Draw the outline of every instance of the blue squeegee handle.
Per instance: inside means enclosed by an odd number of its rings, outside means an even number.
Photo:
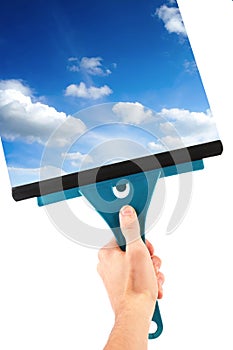
[[[154,311],[152,318],[152,320],[157,326],[157,328],[155,332],[153,333],[149,333],[148,336],[149,339],[154,339],[160,336],[163,330],[163,324],[160,312],[158,301],[156,301]],[[126,246],[119,245],[123,252],[124,251],[126,250]],[[145,236],[144,234],[140,236],[145,244]]]
[[[163,330],[163,324],[160,312],[158,301],[156,301],[153,316],[152,315],[152,320],[157,326],[157,328],[155,332],[153,333],[149,333],[148,336],[149,339],[154,339],[160,336]],[[144,243],[145,243],[145,236],[144,234],[141,236]]]

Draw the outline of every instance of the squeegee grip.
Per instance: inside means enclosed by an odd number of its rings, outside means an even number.
[[[156,324],[157,328],[155,332],[153,333],[149,333],[148,336],[149,339],[154,339],[160,336],[163,330],[163,324],[160,312],[158,301],[156,301],[154,311],[152,318],[152,322],[153,322]],[[140,236],[145,244],[145,236],[144,234]],[[124,246],[119,245],[122,250],[125,251],[126,247]]]
[[[157,326],[157,328],[155,332],[153,333],[149,333],[148,336],[149,339],[154,339],[160,336],[163,331],[163,324],[160,312],[158,301],[156,301],[154,311],[152,318],[152,322],[154,322]],[[145,234],[141,235],[143,242],[145,243]]]

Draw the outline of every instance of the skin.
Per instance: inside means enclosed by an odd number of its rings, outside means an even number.
[[[131,350],[146,350],[148,345],[148,334],[156,300],[162,298],[163,294],[162,286],[164,282],[164,275],[159,271],[161,266],[161,261],[158,257],[154,255],[154,249],[151,243],[148,241],[144,244],[140,236],[140,231],[138,219],[135,210],[129,206],[125,206],[121,210],[119,215],[121,230],[126,239],[126,253],[119,248],[114,240],[100,250],[98,255],[99,259],[97,270],[102,279],[108,294],[115,317],[115,322],[104,350],[120,350],[124,349]]]

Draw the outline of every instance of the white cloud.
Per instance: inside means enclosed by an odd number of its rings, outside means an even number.
[[[203,131],[212,127],[215,123],[211,113],[209,109],[205,112],[194,112],[184,109],[173,108],[171,109],[167,109],[163,108],[159,114],[161,117],[165,118],[181,132],[182,132],[182,135],[191,134],[189,133],[194,133],[198,130]]]
[[[112,109],[113,115],[111,121],[127,123],[138,126],[147,132],[157,140],[154,142],[149,142],[145,145],[154,152],[159,152],[166,150],[189,146],[213,141],[219,139],[219,138],[214,119],[210,111],[197,112],[186,109],[173,108],[169,109],[164,108],[159,112],[154,111],[145,107],[140,102],[121,102],[113,105]]]
[[[87,73],[91,75],[107,75],[111,74],[111,71],[109,69],[105,70],[102,65],[102,63],[103,59],[100,57],[93,57],[89,58],[87,57],[83,57],[81,60],[80,64],[80,68],[86,70]]]
[[[96,100],[112,94],[113,91],[111,90],[109,86],[105,85],[101,87],[97,87],[93,86],[87,87],[85,83],[81,82],[79,85],[73,84],[70,85],[66,88],[65,93],[66,96],[72,96],[80,98]]]
[[[18,80],[8,80],[4,81],[0,81],[0,135],[6,139],[11,140],[19,139],[22,141],[30,143],[37,142],[41,144],[45,144],[51,135],[56,129],[64,124],[64,127],[60,129],[53,141],[53,145],[58,146],[63,146],[69,142],[71,136],[76,132],[78,136],[86,129],[85,125],[81,120],[67,115],[63,112],[59,112],[53,107],[47,105],[36,100],[32,93],[31,89]]]
[[[76,61],[77,62],[78,61],[77,57],[69,57],[68,60],[69,62],[73,62]]]
[[[111,70],[104,67],[102,61],[103,63],[103,58],[99,57],[82,57],[80,61],[79,59],[74,57],[71,57],[67,60],[73,64],[69,65],[68,66],[68,70],[75,72],[80,71],[82,71],[90,75],[97,76],[106,76],[112,74]]]
[[[118,103],[117,103],[113,106],[112,111],[120,118],[122,122],[134,124],[138,125],[148,120],[153,116],[153,112],[149,109],[146,109],[141,103],[137,102],[134,103],[130,102],[120,102]]]
[[[79,152],[74,152],[70,153],[63,153],[61,154],[62,158],[65,158],[65,160],[71,161],[71,165],[76,166],[81,164],[79,163],[92,163],[93,161],[92,157],[91,156],[87,154],[83,154]]]
[[[169,7],[166,5],[162,5],[161,7],[157,9],[155,14],[164,22],[165,27],[169,33],[175,33],[179,35],[186,36],[187,36],[187,34],[180,13],[179,9],[176,7]]]
[[[156,153],[158,153],[163,152],[167,150],[163,144],[155,142],[151,141],[153,142],[149,142],[148,145],[147,145],[150,150]]]
[[[141,104],[137,102],[135,103],[125,103],[121,102],[114,105],[112,110],[119,119],[120,122],[129,123],[140,126],[142,128],[147,131],[156,138],[156,141],[151,141],[146,144],[147,149],[155,153],[159,153],[173,149],[186,147],[203,143],[210,142],[219,138],[215,123],[210,111],[202,112],[194,112],[184,109],[173,108],[171,109],[163,109],[159,112],[155,112],[146,108]]]
[[[177,146],[181,145],[181,143],[187,146],[192,144],[196,144],[204,142],[212,141],[218,138],[218,134],[217,132],[215,123],[210,111],[208,110],[205,112],[192,112],[188,110],[182,109],[175,108],[171,109],[164,109],[158,114],[163,121],[160,124],[160,129],[162,132],[161,138],[162,142],[169,146]]]
[[[40,171],[40,168],[21,168],[13,167],[9,166],[8,168],[8,172],[9,171],[13,173],[16,172],[21,175],[21,174],[30,175],[34,175],[34,174],[38,175]]]
[[[68,70],[72,72],[78,72],[80,70],[78,66],[74,64],[69,66],[68,65]]]
[[[36,182],[40,180],[48,179],[56,177],[59,177],[67,174],[63,169],[57,168],[53,166],[44,166],[46,167],[38,168],[28,168],[8,167],[8,169],[9,175],[11,180],[12,186],[17,186],[30,183]]]
[[[183,64],[183,66],[185,70],[185,72],[191,74],[196,73],[197,69],[197,67],[195,61],[190,61],[186,59]]]
[[[9,90],[13,90],[18,92],[25,96],[31,96],[32,94],[32,90],[20,80],[12,79],[8,80],[0,80],[0,90],[4,90],[2,91]],[[0,96],[1,98],[1,94]]]
[[[162,109],[162,111],[156,114],[160,121],[158,126],[156,126],[156,136],[158,140],[157,142],[151,142],[147,145],[149,149],[156,153],[159,153],[165,151],[177,149],[199,144],[213,141],[219,138],[214,120],[209,110],[205,112],[192,112],[188,110],[175,108],[171,109]],[[148,128],[148,129],[152,128],[152,123]]]
[[[165,146],[166,150],[169,150],[183,148],[191,144],[185,144],[184,139],[178,136],[176,136],[168,135],[162,138],[161,139],[161,140]],[[196,142],[193,143],[196,144]],[[189,141],[188,139],[187,141]]]

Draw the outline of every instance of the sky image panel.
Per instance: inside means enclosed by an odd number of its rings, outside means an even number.
[[[0,15],[0,45],[1,57],[0,80],[0,132],[11,181],[13,187],[34,182],[39,180],[41,167],[45,168],[45,179],[123,160],[213,141],[219,138],[182,19],[176,1],[144,0],[119,0],[39,1],[21,1],[4,2]],[[124,140],[124,150],[117,149],[117,140]],[[47,158],[41,161],[46,147]]]

